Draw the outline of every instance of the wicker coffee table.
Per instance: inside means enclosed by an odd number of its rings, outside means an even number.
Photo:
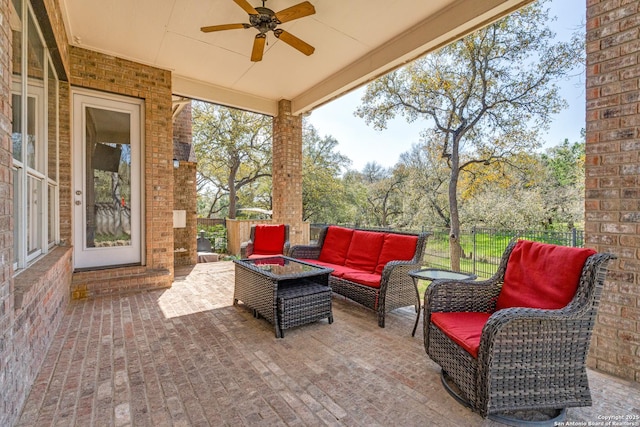
[[[333,322],[331,299],[331,289],[328,284],[329,274],[334,270],[302,262],[282,255],[268,258],[235,260],[235,268],[234,305],[241,301],[253,310],[254,317],[263,317],[274,325],[276,338],[284,338],[284,330],[290,328],[327,318],[329,323]]]

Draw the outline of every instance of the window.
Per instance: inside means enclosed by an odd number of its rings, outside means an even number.
[[[13,43],[12,105],[13,115],[12,125],[14,210],[14,271],[27,267],[28,263],[49,250],[58,241],[58,83],[58,79],[29,3],[22,0],[12,0],[11,23]]]

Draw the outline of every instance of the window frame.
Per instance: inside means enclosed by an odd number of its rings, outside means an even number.
[[[12,154],[12,172],[14,176],[14,240],[14,255],[12,260],[14,275],[20,273],[41,256],[49,252],[59,241],[59,113],[59,79],[29,0],[21,0],[21,13],[11,17],[20,23],[21,39],[20,53],[21,57],[20,74],[12,74],[12,85],[11,89],[12,103],[15,95],[20,99],[20,127],[15,129],[20,135],[20,161]],[[42,78],[34,78],[29,76],[30,37],[42,46],[41,54]],[[33,135],[35,142],[33,146],[34,154],[32,165],[28,156],[29,139]],[[55,163],[55,171],[49,176],[50,159]],[[34,108],[30,109],[30,99],[34,99]],[[34,127],[30,136],[30,126]],[[30,30],[36,34],[29,34]],[[51,153],[50,148],[56,152]]]

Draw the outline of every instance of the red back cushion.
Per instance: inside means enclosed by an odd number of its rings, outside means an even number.
[[[558,309],[566,306],[572,299],[576,292],[583,267],[587,258],[597,252],[591,249],[566,247],[523,240],[519,240],[513,250],[508,261],[503,286],[497,301],[496,309],[500,309],[512,307],[523,307],[547,309]]]
[[[375,270],[384,240],[385,233],[356,230],[353,235],[347,254],[347,258],[345,262],[345,266],[371,273]]]
[[[418,236],[403,235],[388,233],[385,236],[382,248],[377,263],[374,273],[381,274],[386,264],[387,263],[394,260],[411,260],[415,254]]]
[[[318,259],[321,261],[338,265],[344,265],[348,250],[350,245],[354,230],[336,226],[329,226],[325,236],[324,242]]]
[[[282,223],[278,225],[256,225],[254,235],[254,254],[282,254],[285,241],[285,227]]]

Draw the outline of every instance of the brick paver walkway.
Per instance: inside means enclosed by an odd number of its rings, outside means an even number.
[[[193,269],[179,270],[173,288],[166,290],[72,302],[26,403],[19,425],[24,426],[243,426],[490,426],[498,424],[483,419],[455,402],[441,387],[438,368],[425,354],[420,333],[411,338],[414,315],[410,309],[399,310],[388,316],[385,329],[378,328],[375,313],[334,296],[334,324],[324,321],[288,330],[284,339],[275,339],[273,326],[262,319],[255,319],[244,306],[232,306],[233,264],[229,262],[197,264]],[[640,416],[640,386],[590,371],[594,407],[568,409],[568,421],[597,422],[608,416]]]

